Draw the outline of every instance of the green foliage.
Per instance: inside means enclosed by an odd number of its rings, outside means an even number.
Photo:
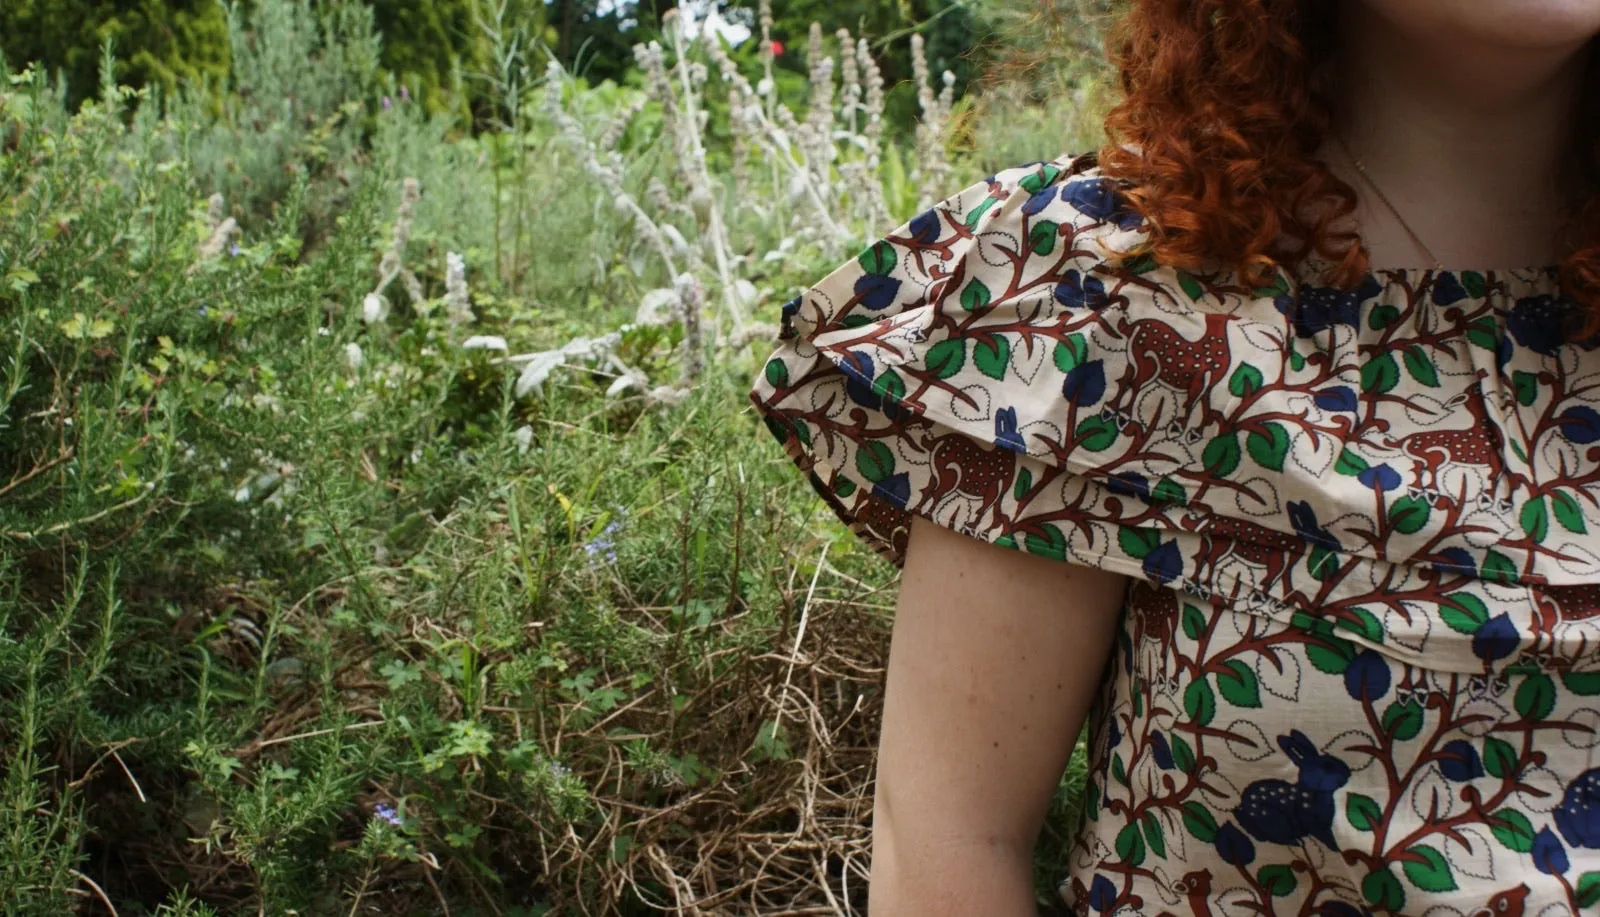
[[[431,42],[459,26],[460,8],[440,3],[433,18],[404,18],[405,6],[263,0],[228,12],[226,69],[166,90],[101,88],[75,109],[39,71],[0,84],[0,317],[0,878],[6,914],[61,914],[83,905],[89,877],[125,914],[386,913],[569,913],[602,900],[611,913],[651,913],[644,901],[604,897],[627,883],[664,896],[647,851],[679,853],[697,818],[739,820],[791,771],[806,729],[763,688],[783,673],[770,649],[793,638],[791,580],[814,592],[812,626],[882,627],[829,589],[882,575],[881,561],[819,518],[814,495],[744,415],[744,391],[768,355],[760,345],[713,360],[686,403],[670,410],[605,396],[606,368],[564,367],[537,397],[517,398],[502,353],[462,347],[467,333],[504,336],[513,355],[546,349],[629,322],[642,296],[671,282],[647,240],[529,99],[491,95],[507,123],[472,137],[454,111],[417,104],[418,90],[455,65],[444,51],[419,56],[409,103],[381,62],[376,20]],[[620,131],[616,160],[621,186],[692,238],[693,208],[651,203],[651,183],[676,181],[665,112],[630,86],[572,81],[562,102],[587,131]],[[763,320],[789,291],[837,260],[815,235],[792,234],[789,204],[774,198],[728,208],[742,274],[761,287]],[[617,354],[655,379],[676,373],[685,337],[676,325],[625,327]],[[389,252],[417,275],[416,299],[390,286],[388,320],[365,322],[362,307]],[[877,685],[850,680],[810,701],[829,722],[856,724]],[[443,305],[445,252],[464,255],[475,325],[453,326]],[[916,198],[902,148],[888,147],[881,179],[890,210],[905,215]],[[1070,825],[1084,772],[1081,755],[1056,801],[1057,826]],[[688,790],[716,785],[727,811],[676,809]],[[1053,833],[1041,854],[1041,877],[1059,875],[1066,835]],[[405,178],[423,190],[407,221],[396,213]],[[822,535],[835,545],[817,570]]]
[[[31,62],[64,79],[70,104],[75,105],[93,94],[102,77],[100,65],[101,46],[111,40],[118,55],[120,81],[130,86],[157,85],[171,92],[184,82],[219,76],[228,70],[228,44],[224,8],[214,0],[9,0],[0,6],[0,51],[14,66]]]

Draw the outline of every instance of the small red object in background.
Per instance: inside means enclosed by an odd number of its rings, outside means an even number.
[[[774,57],[781,56],[784,52],[784,47],[781,41],[775,40],[771,40],[771,49]]]

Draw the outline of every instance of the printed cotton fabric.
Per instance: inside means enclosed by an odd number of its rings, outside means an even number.
[[[1576,306],[1560,295],[1556,269],[1372,272],[1356,291],[1319,286],[1316,263],[1252,289],[1228,271],[1193,274],[1121,254],[1144,237],[1144,226],[1089,154],[1008,169],[949,198],[879,240],[784,307],[779,344],[749,392],[768,428],[839,518],[894,565],[902,564],[912,514],[1007,549],[1114,570],[1134,577],[1093,722],[1092,769],[1064,898],[1078,914],[1493,915],[1600,913],[1600,351],[1561,335]]]

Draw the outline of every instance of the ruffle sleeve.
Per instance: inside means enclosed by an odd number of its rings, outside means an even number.
[[[1119,572],[1245,613],[1261,630],[1294,627],[1333,648],[1318,657],[1337,667],[1365,646],[1408,664],[1481,676],[1519,667],[1600,669],[1600,586],[1564,587],[1552,562],[1510,563],[1510,549],[1418,505],[1424,498],[1398,484],[1408,457],[1351,428],[1355,401],[1384,395],[1350,335],[1383,291],[1306,289],[1286,271],[1274,286],[1252,290],[1224,272],[1197,276],[1127,254],[1147,236],[1142,222],[1087,153],[1004,170],[955,194],[876,241],[783,307],[779,341],[748,393],[766,426],[839,519],[894,565],[902,566],[912,515],[998,546]]]

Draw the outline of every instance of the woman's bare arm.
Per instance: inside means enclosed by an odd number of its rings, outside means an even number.
[[[1030,917],[1035,914],[1030,858],[1049,805],[1100,681],[1129,578],[1123,575],[1001,548],[914,517],[892,633],[875,791],[869,912],[873,917],[936,917],[943,914]]]

